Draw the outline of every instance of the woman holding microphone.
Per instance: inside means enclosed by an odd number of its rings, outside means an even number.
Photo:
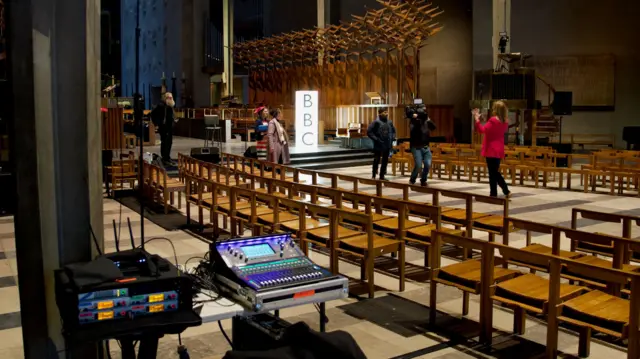
[[[499,186],[507,199],[511,193],[502,175],[499,170],[501,159],[505,156],[504,143],[504,135],[508,130],[508,109],[506,105],[503,101],[495,101],[492,106],[491,111],[491,118],[484,123],[481,122],[482,116],[479,109],[473,109],[472,112],[475,122],[475,127],[477,131],[484,134],[482,145],[481,153],[486,159],[489,177],[490,189],[490,196],[497,197],[497,186]]]

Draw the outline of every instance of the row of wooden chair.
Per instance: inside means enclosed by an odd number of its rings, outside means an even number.
[[[513,332],[524,335],[526,314],[530,313],[547,319],[547,358],[557,358],[558,332],[558,323],[567,323],[579,329],[579,356],[584,357],[589,355],[592,330],[620,339],[628,339],[628,358],[638,358],[640,339],[638,335],[640,312],[640,272],[624,268],[616,259],[613,266],[595,265],[588,260],[592,256],[569,257],[557,249],[550,253],[533,251],[527,248],[518,249],[493,242],[488,242],[452,234],[435,231],[430,248],[433,266],[431,271],[430,302],[430,321],[434,322],[436,317],[438,284],[452,286],[464,291],[463,315],[468,314],[468,294],[480,295],[480,338],[483,343],[490,344],[492,340],[494,302],[500,303],[514,310]],[[471,259],[445,266],[440,265],[441,249],[444,244],[455,245],[466,251],[480,252],[480,259]],[[569,229],[553,228],[554,244],[563,232],[573,240],[580,240],[586,234]],[[592,234],[587,237],[589,241],[614,241],[619,244],[624,243],[622,239],[599,234]],[[548,273],[544,276],[505,267],[509,263],[544,271]],[[519,221],[516,226],[528,228],[540,225],[532,222]],[[625,244],[634,250],[639,250],[640,242],[630,241]]]
[[[330,263],[333,270],[337,270],[337,253],[341,249],[346,253],[353,255],[360,254],[364,260],[362,278],[373,278],[373,259],[369,259],[365,253],[346,249],[345,247],[353,246],[353,242],[360,242],[360,249],[364,248],[364,241],[348,240],[351,234],[354,238],[363,233],[369,233],[376,238],[375,220],[386,220],[390,218],[376,218],[376,214],[384,217],[386,213],[372,210],[377,206],[385,209],[394,207],[399,215],[396,221],[400,228],[405,227],[404,231],[408,234],[406,222],[410,220],[404,217],[407,212],[423,209],[426,205],[419,205],[413,208],[408,207],[411,202],[404,209],[397,207],[398,201],[390,201],[370,195],[368,203],[365,195],[361,193],[353,193],[345,195],[343,191],[312,185],[304,185],[272,178],[257,176],[237,171],[233,174],[237,180],[244,177],[241,181],[255,187],[258,182],[266,187],[254,191],[250,190],[237,190],[235,203],[243,203],[247,206],[245,199],[249,196],[255,196],[255,205],[249,205],[243,209],[245,213],[241,215],[236,213],[235,217],[251,226],[257,226],[261,228],[274,228],[273,224],[261,225],[262,218],[265,214],[274,212],[275,222],[279,222],[280,208],[285,207],[289,209],[281,212],[285,214],[283,223],[278,223],[276,228],[287,230],[296,229],[292,223],[297,221],[297,229],[305,227],[306,231],[295,231],[306,249],[306,243],[310,243],[327,246],[330,251]],[[526,292],[533,296],[530,292],[534,287],[539,289],[545,287],[540,285],[542,277],[535,276],[535,271],[550,271],[544,260],[540,261],[541,256],[553,257],[563,261],[572,260],[576,262],[569,270],[562,272],[562,278],[580,282],[580,286],[571,284],[562,285],[561,288],[576,289],[571,291],[571,295],[561,296],[560,299],[567,301],[574,295],[582,301],[590,297],[578,297],[578,295],[593,293],[598,290],[609,290],[610,285],[603,285],[602,276],[592,274],[605,272],[610,268],[616,268],[631,273],[637,269],[627,263],[630,255],[625,256],[624,253],[637,250],[638,242],[600,234],[593,234],[530,222],[508,218],[507,228],[522,229],[527,230],[527,246],[519,250],[524,257],[514,257],[500,263],[511,263],[531,268],[532,272],[528,275],[519,273],[510,269],[500,268],[495,276],[506,283],[501,290],[505,292],[500,296],[495,294],[491,300],[497,300],[517,308],[514,327],[519,331],[524,330],[524,320],[526,311],[530,310],[536,313],[542,313],[549,308],[545,304],[544,298],[539,298],[535,305],[527,301],[523,303],[514,300],[509,295],[516,293]],[[360,234],[349,233],[349,228],[344,226],[345,223],[357,221],[352,218],[336,222],[324,222],[325,226],[313,226],[309,231],[306,224],[300,224],[301,216],[295,217],[295,213],[301,213],[301,209],[291,210],[297,206],[302,206],[306,203],[283,198],[283,196],[293,197],[295,193],[300,194],[304,186],[312,193],[308,196],[316,198],[320,197],[319,191],[324,191],[325,196],[332,197],[329,193],[333,190],[335,201],[330,203],[341,203],[334,207],[341,211],[354,213],[346,209],[340,201],[344,199],[352,199],[357,198],[358,203],[365,203],[364,213],[371,223],[359,223],[361,230]],[[603,246],[609,244],[616,248],[613,252],[617,254],[612,261],[600,260],[592,256],[560,250],[560,233],[564,233],[572,242],[572,247],[583,248],[585,243],[598,244]],[[530,233],[536,231],[551,234],[554,242],[549,249],[542,245],[530,243]],[[308,208],[316,207],[314,212],[307,209],[302,211],[309,211],[317,214],[323,212],[323,216],[317,216],[312,223],[321,223],[323,218],[331,218],[331,214],[324,209],[328,206],[320,204],[307,203]],[[404,243],[406,239],[393,244],[389,243],[387,250],[381,250],[381,254],[398,252],[400,262],[404,259],[400,254],[399,243]],[[619,294],[624,295],[631,295],[632,287],[628,283],[618,280]],[[582,334],[581,345],[581,353],[588,352],[588,338],[591,333],[585,330]],[[464,265],[478,276],[478,267],[484,267],[480,264],[466,261]],[[427,245],[432,251],[441,246],[434,242],[431,234]],[[431,268],[438,268],[435,255],[431,254]],[[451,279],[450,274],[444,273],[450,277],[444,278],[439,278],[433,282],[445,282],[452,283],[447,278]],[[218,167],[215,172],[223,172],[232,173],[228,168]],[[329,238],[325,236],[318,240],[318,232],[329,233]],[[474,284],[473,290],[477,292],[482,284],[481,282]],[[399,263],[398,271],[403,277],[403,263]],[[502,246],[508,245],[509,237],[507,232]],[[290,190],[274,194],[275,189],[281,190],[288,187]],[[269,204],[257,205],[261,197],[263,202],[273,201]],[[378,247],[373,245],[374,241],[367,238],[367,247],[370,241],[374,250]],[[593,213],[584,212],[588,218],[593,218]],[[625,299],[621,297],[620,307],[624,307]],[[464,303],[468,312],[468,295]],[[607,328],[597,327],[596,329],[601,331]],[[284,205],[279,204],[284,201],[289,203]],[[374,284],[370,281],[371,291]],[[506,278],[513,281],[507,283]],[[455,233],[448,230],[447,234]],[[594,268],[602,269],[597,272]],[[334,242],[337,237],[339,243]],[[576,266],[584,270],[575,269]],[[232,187],[228,190],[234,192]],[[432,273],[438,273],[434,269]],[[596,321],[602,319],[596,317]],[[604,333],[612,334],[611,331]],[[330,237],[333,233],[334,239]],[[430,231],[433,233],[436,228]],[[212,182],[211,186],[216,186]],[[462,270],[462,266],[457,269]],[[628,274],[624,272],[623,276]]]
[[[501,164],[501,171],[507,179],[511,178],[511,185],[525,185],[525,179],[533,182],[534,187],[539,188],[541,181],[543,187],[547,188],[550,177],[554,182],[557,174],[559,189],[572,189],[571,184],[572,176],[576,175],[580,177],[580,182],[584,192],[596,191],[596,187],[600,182],[604,188],[608,185],[610,194],[624,194],[625,189],[630,192],[632,185],[640,196],[640,157],[616,157],[609,154],[603,155],[597,153],[592,155],[572,154],[564,154],[540,151],[536,152],[506,151],[505,158]],[[478,181],[487,176],[486,162],[477,149],[452,148],[435,151],[432,162],[431,177],[437,176],[439,178],[446,176],[452,181],[454,177],[458,180]],[[577,169],[572,165],[576,159],[585,159],[590,162]],[[556,167],[558,160],[563,160],[567,162],[567,167]],[[566,175],[566,186],[564,181]]]
[[[411,195],[415,194],[419,196],[431,195],[432,200],[424,203],[439,206],[441,197],[453,198],[464,201],[464,208],[442,207],[443,222],[452,224],[460,228],[464,227],[467,231],[467,235],[471,236],[474,229],[489,233],[490,239],[494,241],[495,235],[502,235],[505,230],[504,219],[509,216],[509,201],[503,198],[498,198],[465,192],[417,186],[408,184],[362,178],[353,176],[298,169],[286,166],[271,164],[261,161],[225,154],[221,165],[231,170],[259,176],[266,178],[278,179],[291,182],[300,183],[302,177],[306,176],[311,185],[316,185],[321,181],[327,182],[327,187],[347,193],[361,193],[373,195],[377,198],[396,198],[383,195],[389,190],[401,190],[403,201],[411,201]],[[479,203],[500,206],[501,214],[491,214],[473,211],[474,203]],[[275,171],[267,171],[266,166],[271,166]],[[210,166],[203,163],[202,166]]]
[[[143,169],[144,193],[149,199],[162,205],[164,208],[165,215],[169,213],[170,206],[173,206],[175,201],[175,195],[177,192],[178,200],[178,209],[181,209],[182,194],[185,190],[185,184],[178,179],[169,177],[165,169],[162,167],[156,165],[143,162]]]

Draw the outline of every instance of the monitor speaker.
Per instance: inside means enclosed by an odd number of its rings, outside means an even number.
[[[554,98],[552,106],[553,110],[553,114],[557,116],[567,116],[572,114],[572,92],[562,91],[555,91]]]
[[[191,149],[191,157],[203,161],[211,163],[216,163],[214,164],[220,163],[220,152],[219,148],[215,147],[197,147]]]

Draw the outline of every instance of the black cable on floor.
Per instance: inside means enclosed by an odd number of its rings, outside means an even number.
[[[221,321],[218,321],[218,325],[223,335],[233,350],[234,348],[233,344],[231,340],[228,336],[226,332],[222,326]]]

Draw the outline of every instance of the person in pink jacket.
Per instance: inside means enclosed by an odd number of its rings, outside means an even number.
[[[484,134],[481,153],[486,159],[489,177],[490,189],[490,196],[497,197],[497,186],[500,186],[504,195],[508,198],[511,193],[502,175],[499,170],[501,159],[505,156],[504,143],[504,135],[508,130],[508,109],[506,105],[503,101],[495,101],[492,106],[491,113],[492,117],[484,124],[480,121],[483,119],[478,108],[472,111],[475,121],[475,127],[477,131]]]

